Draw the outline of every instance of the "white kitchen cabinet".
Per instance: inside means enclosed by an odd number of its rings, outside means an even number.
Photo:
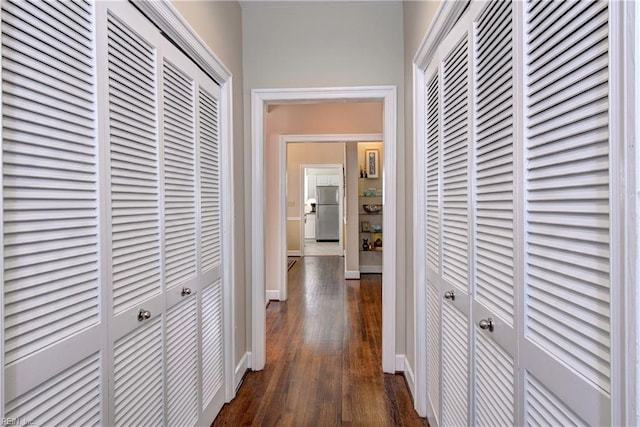
[[[316,231],[316,217],[315,213],[310,213],[305,215],[305,219],[304,234],[305,239],[315,239]]]

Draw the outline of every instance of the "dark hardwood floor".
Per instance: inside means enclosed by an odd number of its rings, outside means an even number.
[[[273,426],[426,426],[426,421],[417,416],[403,376],[383,374],[381,367],[381,275],[363,275],[360,281],[344,279],[342,257],[306,257],[298,260],[289,271],[288,302],[270,302],[267,308],[267,345],[266,366],[263,371],[247,373],[235,399],[224,406],[212,426],[232,425]]]

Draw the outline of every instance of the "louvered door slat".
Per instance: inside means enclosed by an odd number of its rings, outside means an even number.
[[[199,109],[200,113],[199,130],[200,164],[200,189],[202,250],[201,251],[201,270],[205,271],[219,266],[221,262],[221,220],[220,177],[220,139],[218,126],[219,120],[218,100],[211,94],[201,87],[199,93]]]
[[[525,398],[527,403],[526,407],[525,420],[527,426],[553,425],[572,426],[582,426],[589,425],[563,403],[563,402],[535,378],[531,375],[527,373],[525,387]]]
[[[114,348],[114,385],[115,425],[163,425],[164,421],[163,402],[163,349],[162,318],[158,316],[147,324],[135,330],[116,341]]]
[[[432,409],[438,425],[440,425],[441,385],[440,377],[441,373],[441,347],[440,342],[442,333],[441,326],[441,321],[440,298],[436,289],[429,282],[427,285],[427,341],[428,351],[431,356],[427,360],[427,372],[428,394]]]
[[[475,369],[476,383],[475,398],[476,416],[475,425],[492,427],[497,426],[515,426],[515,388],[513,359],[492,340],[479,332],[476,339],[475,356]]]
[[[100,354],[95,354],[60,373],[28,392],[12,400],[6,404],[5,416],[14,419],[28,420],[37,425],[98,425],[101,421],[101,389]]]
[[[527,276],[526,337],[575,371],[594,387],[606,393],[610,391],[610,287],[609,212],[608,69],[603,57],[608,51],[608,8],[605,2],[580,2],[568,5],[555,1],[549,8],[549,15],[533,15],[533,3],[528,6],[527,34],[528,70],[527,105],[529,109],[528,121],[527,218]],[[587,79],[577,77],[587,68],[591,74]],[[533,400],[541,393],[530,395]]]
[[[202,355],[202,386],[203,408],[207,407],[217,393],[221,388],[223,383],[223,361],[222,320],[222,280],[218,280],[206,288],[202,293],[202,308],[201,317],[202,325],[201,329]]]
[[[426,122],[427,130],[427,181],[426,185],[427,189],[427,199],[426,203],[427,217],[427,257],[428,265],[437,273],[440,268],[440,218],[439,209],[440,205],[439,194],[440,152],[440,99],[438,74],[437,73],[431,79],[427,86],[426,93],[426,102],[427,118]]]
[[[508,2],[495,2],[481,14],[478,20],[477,43],[477,65],[476,84],[479,89],[476,98],[476,151],[475,155],[476,171],[475,190],[477,194],[475,209],[476,232],[475,247],[476,258],[475,281],[475,299],[505,320],[510,325],[514,324],[514,280],[513,183],[513,124],[510,118],[513,111],[513,94],[512,55],[513,43],[512,4]],[[489,22],[500,27],[500,31],[490,32]],[[508,59],[505,61],[495,61],[496,57]],[[505,112],[496,117],[496,110]],[[498,84],[494,85],[487,83],[494,81]],[[502,76],[497,82],[495,76]]]
[[[456,44],[449,55],[444,60],[443,85],[444,94],[443,111],[443,191],[442,199],[443,207],[443,222],[442,226],[443,276],[450,283],[464,289],[468,289],[468,179],[467,175],[468,117],[468,58],[467,53],[468,45],[466,37]]]
[[[191,297],[167,311],[167,334],[166,338],[167,348],[167,425],[193,425],[196,421],[198,416],[197,361],[197,333],[196,328],[197,316],[196,297]]]
[[[468,402],[469,380],[468,354],[469,350],[467,327],[468,317],[450,304],[446,303],[442,307],[443,312],[442,357],[442,425],[453,425],[457,426],[468,425]]]
[[[195,126],[194,81],[165,58],[163,71],[164,81],[164,118],[163,122],[164,136],[165,245],[165,286],[170,287],[178,285],[195,276],[196,270],[196,210],[195,187]]]
[[[99,296],[97,168],[95,137],[95,89],[94,85],[92,12],[89,7],[72,3],[68,5],[86,25],[67,28],[63,31],[51,22],[50,15],[64,17],[68,7],[60,3],[20,2],[5,2],[2,6],[3,161],[4,271],[5,363],[10,364],[94,325],[99,322]]]
[[[113,269],[113,307],[116,314],[160,292],[160,257],[158,188],[157,121],[154,114],[143,114],[131,104],[134,100],[144,106],[144,111],[155,112],[157,105],[155,84],[153,80],[156,76],[155,49],[140,36],[132,31],[115,16],[108,15],[109,102],[110,120],[109,125],[111,149],[111,178]],[[142,201],[140,195],[145,195]],[[128,90],[135,87],[135,91]]]

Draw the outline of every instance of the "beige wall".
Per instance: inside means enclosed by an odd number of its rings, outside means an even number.
[[[301,182],[302,180],[300,166],[303,164],[329,164],[344,165],[344,143],[289,143],[287,149],[287,217],[300,217],[301,200]]]
[[[280,135],[307,134],[335,134],[382,133],[383,107],[381,101],[371,103],[338,103],[274,105],[267,109],[265,124],[266,130],[266,146],[265,150],[266,168],[266,186],[268,194],[274,194],[278,189],[280,165],[279,152]],[[293,207],[291,213],[282,211],[275,197],[266,197],[265,235],[265,285],[267,290],[279,290],[279,283],[274,267],[279,262],[280,238],[277,234],[277,224],[281,216],[299,216],[299,203]],[[335,162],[333,157],[323,157],[331,154],[324,153],[320,150],[314,154],[316,159],[323,159],[320,163],[343,163],[344,152],[340,152],[340,160]],[[292,171],[298,178],[290,177],[289,181],[299,181],[299,166],[297,171]],[[301,149],[310,144],[301,144]]]
[[[404,65],[405,87],[405,109],[406,113],[404,118],[407,153],[407,159],[412,159],[413,133],[413,117],[412,113],[413,103],[413,59],[433,20],[441,1],[403,1],[404,37]],[[404,166],[405,174],[407,198],[404,220],[407,225],[406,255],[407,287],[405,311],[407,329],[406,330],[406,356],[413,372],[415,373],[415,355],[414,306],[415,296],[413,290],[413,234],[411,230],[413,222],[413,207],[411,195],[413,191],[413,164],[408,160]]]
[[[340,87],[355,86],[392,85],[397,88],[398,145],[397,154],[398,165],[403,165],[406,155],[403,118],[405,109],[404,90],[403,3],[398,1],[382,1],[378,2],[310,2],[303,5],[279,3],[277,7],[248,6],[243,9],[243,40],[245,99],[245,137],[250,138],[249,102],[251,90],[261,88]],[[406,226],[404,221],[397,221],[397,265],[396,288],[397,304],[396,311],[399,315],[405,312],[405,242]],[[397,209],[400,214],[405,211],[405,177],[400,166],[398,178],[394,190],[397,196]],[[405,316],[397,319],[396,343],[397,353],[405,353]]]
[[[243,123],[243,75],[242,38],[242,11],[238,1],[190,1],[172,0],[173,5],[216,55],[232,73],[233,101],[234,184],[235,188],[234,203],[235,231],[234,229],[235,258],[235,365],[239,362],[249,348],[251,332],[247,329],[250,324],[250,300],[248,268],[246,253],[248,249],[245,245],[245,196],[246,192],[244,167],[245,157]]]
[[[287,217],[300,217],[301,213],[301,203],[305,203],[301,199],[301,183],[302,179],[300,167],[303,164],[329,164],[344,165],[344,143],[289,143],[287,149]],[[287,220],[287,250],[300,250],[300,221]]]

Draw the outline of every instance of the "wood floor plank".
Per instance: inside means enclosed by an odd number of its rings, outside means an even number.
[[[361,280],[344,280],[343,261],[341,257],[306,257],[298,260],[288,272],[288,302],[270,302],[267,308],[267,349],[265,370],[247,373],[235,399],[223,407],[212,426],[428,426],[426,420],[417,416],[404,379],[401,375],[383,374],[381,366],[381,275],[362,275]]]

